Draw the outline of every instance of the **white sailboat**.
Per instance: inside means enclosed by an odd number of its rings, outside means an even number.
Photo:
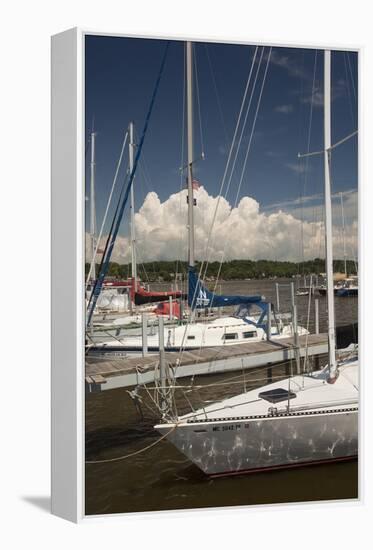
[[[245,343],[252,343],[267,340],[267,332],[264,328],[257,326],[253,317],[240,318],[231,316],[218,318],[212,321],[188,324],[184,326],[165,327],[164,333],[165,351],[174,351],[200,349],[206,347],[229,346]],[[143,348],[142,336],[128,336],[95,344],[95,350],[110,351],[124,351],[128,353],[141,353]],[[278,340],[294,336],[292,324],[284,324],[281,320],[276,324],[270,327],[270,340]],[[147,348],[149,353],[155,353],[159,351],[159,334],[147,336]],[[298,327],[298,335],[309,334],[305,328]]]
[[[241,394],[232,398],[221,401],[180,417],[165,419],[154,427],[206,474],[214,476],[236,474],[350,459],[358,455],[358,409],[359,397],[358,360],[353,356],[338,364],[336,360],[333,279],[332,220],[330,182],[331,130],[331,52],[326,49],[324,57],[324,136],[326,244],[329,364],[322,370],[314,373],[294,376]]]
[[[200,349],[206,347],[230,346],[245,343],[253,343],[267,339],[277,340],[292,337],[295,331],[299,336],[309,334],[309,331],[294,322],[295,330],[292,322],[284,323],[282,319],[277,318],[270,303],[265,302],[264,298],[260,296],[219,296],[207,290],[203,285],[195,271],[194,214],[195,198],[194,200],[193,171],[194,156],[193,151],[193,64],[192,45],[189,41],[186,46],[187,54],[186,70],[187,74],[187,107],[188,147],[187,170],[188,234],[188,248],[189,282],[188,301],[192,312],[197,308],[214,308],[235,305],[240,307],[234,315],[217,318],[211,321],[190,323],[186,326],[165,327],[163,339],[166,351],[174,351]],[[124,337],[117,335],[115,339],[111,339],[96,343],[89,352],[103,351],[107,352],[142,353],[143,347],[143,339],[141,335]],[[150,353],[159,352],[159,334],[154,334],[147,337],[147,348]],[[132,206],[131,223],[131,228],[134,227]],[[132,251],[136,248],[132,241]],[[136,263],[132,257],[132,267]],[[131,229],[131,240],[133,233]]]

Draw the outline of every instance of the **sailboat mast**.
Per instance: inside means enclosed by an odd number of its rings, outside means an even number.
[[[137,285],[137,268],[136,249],[135,226],[134,216],[135,212],[134,195],[134,184],[132,183],[130,194],[130,228],[131,250],[131,274],[136,291]],[[129,168],[130,174],[132,173],[134,161],[134,151],[135,147],[134,140],[134,126],[133,122],[130,122],[129,127]]]
[[[343,242],[344,265],[344,270],[346,278],[347,276],[347,264],[346,247],[345,228],[344,210],[343,199],[343,194],[341,191],[340,196],[341,204],[342,222]]]
[[[329,366],[331,377],[336,372],[335,338],[334,292],[333,275],[333,254],[332,231],[331,181],[330,183],[331,145],[331,50],[325,50],[324,55],[324,161],[325,183],[325,228],[326,250],[327,299],[328,311],[328,333],[329,355]]]
[[[187,157],[188,167],[187,165],[188,172],[187,176],[188,180],[188,263],[190,267],[194,267],[195,262],[194,239],[194,217],[193,208],[194,204],[193,189],[193,106],[193,46],[191,42],[187,42],[186,47],[186,51],[187,57],[186,61],[187,83],[187,138],[188,152]]]
[[[92,267],[91,272],[93,280],[97,279],[96,278],[96,268],[94,259],[96,243],[96,224],[95,201],[95,139],[96,133],[92,131],[91,136],[91,151],[90,174],[90,233],[91,255]]]

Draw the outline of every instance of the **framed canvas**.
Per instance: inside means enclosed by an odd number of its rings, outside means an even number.
[[[358,179],[359,169],[359,49],[346,47],[248,43],[118,35],[72,29],[52,37],[52,512],[71,521],[117,514],[268,504],[353,500],[359,499],[359,366],[358,360],[359,282]]]

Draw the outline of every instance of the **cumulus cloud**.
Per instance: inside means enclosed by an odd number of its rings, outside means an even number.
[[[304,221],[302,226],[301,219],[292,213],[281,210],[274,212],[264,212],[260,210],[260,205],[253,197],[244,196],[234,208],[224,197],[213,197],[201,186],[195,193],[197,204],[194,209],[196,258],[215,260],[250,259],[254,260],[263,259],[299,261],[300,258],[311,259],[324,254],[324,236],[323,223],[319,221]],[[148,193],[139,211],[135,214],[136,244],[139,261],[187,259],[187,213],[186,190],[181,190],[162,202],[155,192]],[[120,235],[117,240],[112,259],[120,263],[126,263],[130,261],[129,239]],[[350,257],[356,256],[357,242],[357,225],[355,221],[346,227],[347,251]],[[339,228],[335,233],[335,257],[343,255],[343,250]],[[218,200],[219,204],[211,236],[210,231]],[[87,258],[89,258],[89,236],[87,240]],[[303,230],[304,251],[302,251],[301,236]],[[206,249],[210,234],[210,245]]]

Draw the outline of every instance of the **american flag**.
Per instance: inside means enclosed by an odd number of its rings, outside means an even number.
[[[199,189],[201,184],[200,184],[198,180],[194,179],[192,181],[192,186],[193,190],[197,190]],[[185,189],[186,188],[187,190],[188,186],[188,181],[186,181]]]

